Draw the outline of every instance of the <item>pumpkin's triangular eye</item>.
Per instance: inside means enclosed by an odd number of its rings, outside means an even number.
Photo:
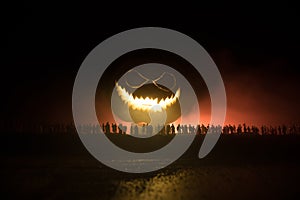
[[[141,73],[136,70],[131,70],[129,71],[125,74],[124,79],[125,82],[128,87],[136,89],[149,82],[150,80]]]
[[[163,73],[161,76],[154,80],[152,81],[158,85],[162,85],[170,89],[171,90],[175,89],[176,85],[176,79],[174,75],[170,73]]]

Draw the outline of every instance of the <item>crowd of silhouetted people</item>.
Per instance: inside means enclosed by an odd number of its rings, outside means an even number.
[[[39,134],[50,133],[56,134],[67,133],[71,134],[77,132],[94,134],[98,133],[113,134],[129,134],[135,136],[143,135],[144,136],[149,136],[157,134],[163,135],[182,134],[197,134],[220,133],[228,135],[232,134],[239,135],[247,134],[258,135],[300,135],[300,125],[293,124],[293,125],[266,126],[264,125],[259,127],[246,125],[247,124],[231,125],[217,126],[200,124],[195,126],[193,125],[183,125],[179,124],[177,125],[171,124],[158,126],[154,127],[150,125],[143,124],[145,125],[140,126],[133,124],[128,128],[127,126],[120,124],[106,122],[99,125],[79,125],[76,129],[74,123],[66,124],[53,124],[43,125],[15,123],[4,123],[0,124],[0,131],[3,133],[7,133],[11,132],[16,133],[35,133]]]

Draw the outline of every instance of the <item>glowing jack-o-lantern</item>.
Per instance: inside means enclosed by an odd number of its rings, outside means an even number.
[[[145,84],[138,88],[132,93],[127,92],[125,88],[116,83],[116,89],[119,95],[123,102],[128,105],[130,115],[133,121],[137,124],[148,124],[151,122],[151,118],[149,114],[151,112],[161,113],[166,112],[166,117],[165,124],[171,123],[178,119],[181,115],[181,111],[179,101],[180,93],[180,89],[177,89],[175,95],[171,90],[166,87],[159,84],[149,83],[150,84]]]

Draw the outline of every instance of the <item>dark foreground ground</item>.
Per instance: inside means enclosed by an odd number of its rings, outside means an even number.
[[[77,135],[38,135],[26,134],[22,135],[6,134],[1,136],[1,199],[116,199],[300,199],[300,164],[299,160],[300,136],[222,136],[213,150],[208,156],[201,160],[196,157],[204,136],[198,136],[188,151],[176,162],[164,169],[155,172],[143,174],[129,174],[116,171],[103,165],[92,157],[85,149]],[[117,141],[126,136],[114,136]],[[166,138],[156,139],[165,141]]]

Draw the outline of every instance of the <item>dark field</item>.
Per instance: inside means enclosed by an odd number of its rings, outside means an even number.
[[[298,199],[300,194],[300,166],[299,157],[300,139],[299,135],[279,136],[222,135],[212,152],[206,157],[200,160],[196,157],[204,136],[197,136],[194,142],[187,152],[176,162],[164,169],[155,172],[143,174],[129,174],[116,171],[103,165],[91,156],[82,144],[78,136],[74,134],[64,135],[5,134],[1,136],[1,199],[116,199]],[[112,140],[124,140],[125,136],[116,135]],[[168,138],[156,138],[157,141],[168,141]]]

